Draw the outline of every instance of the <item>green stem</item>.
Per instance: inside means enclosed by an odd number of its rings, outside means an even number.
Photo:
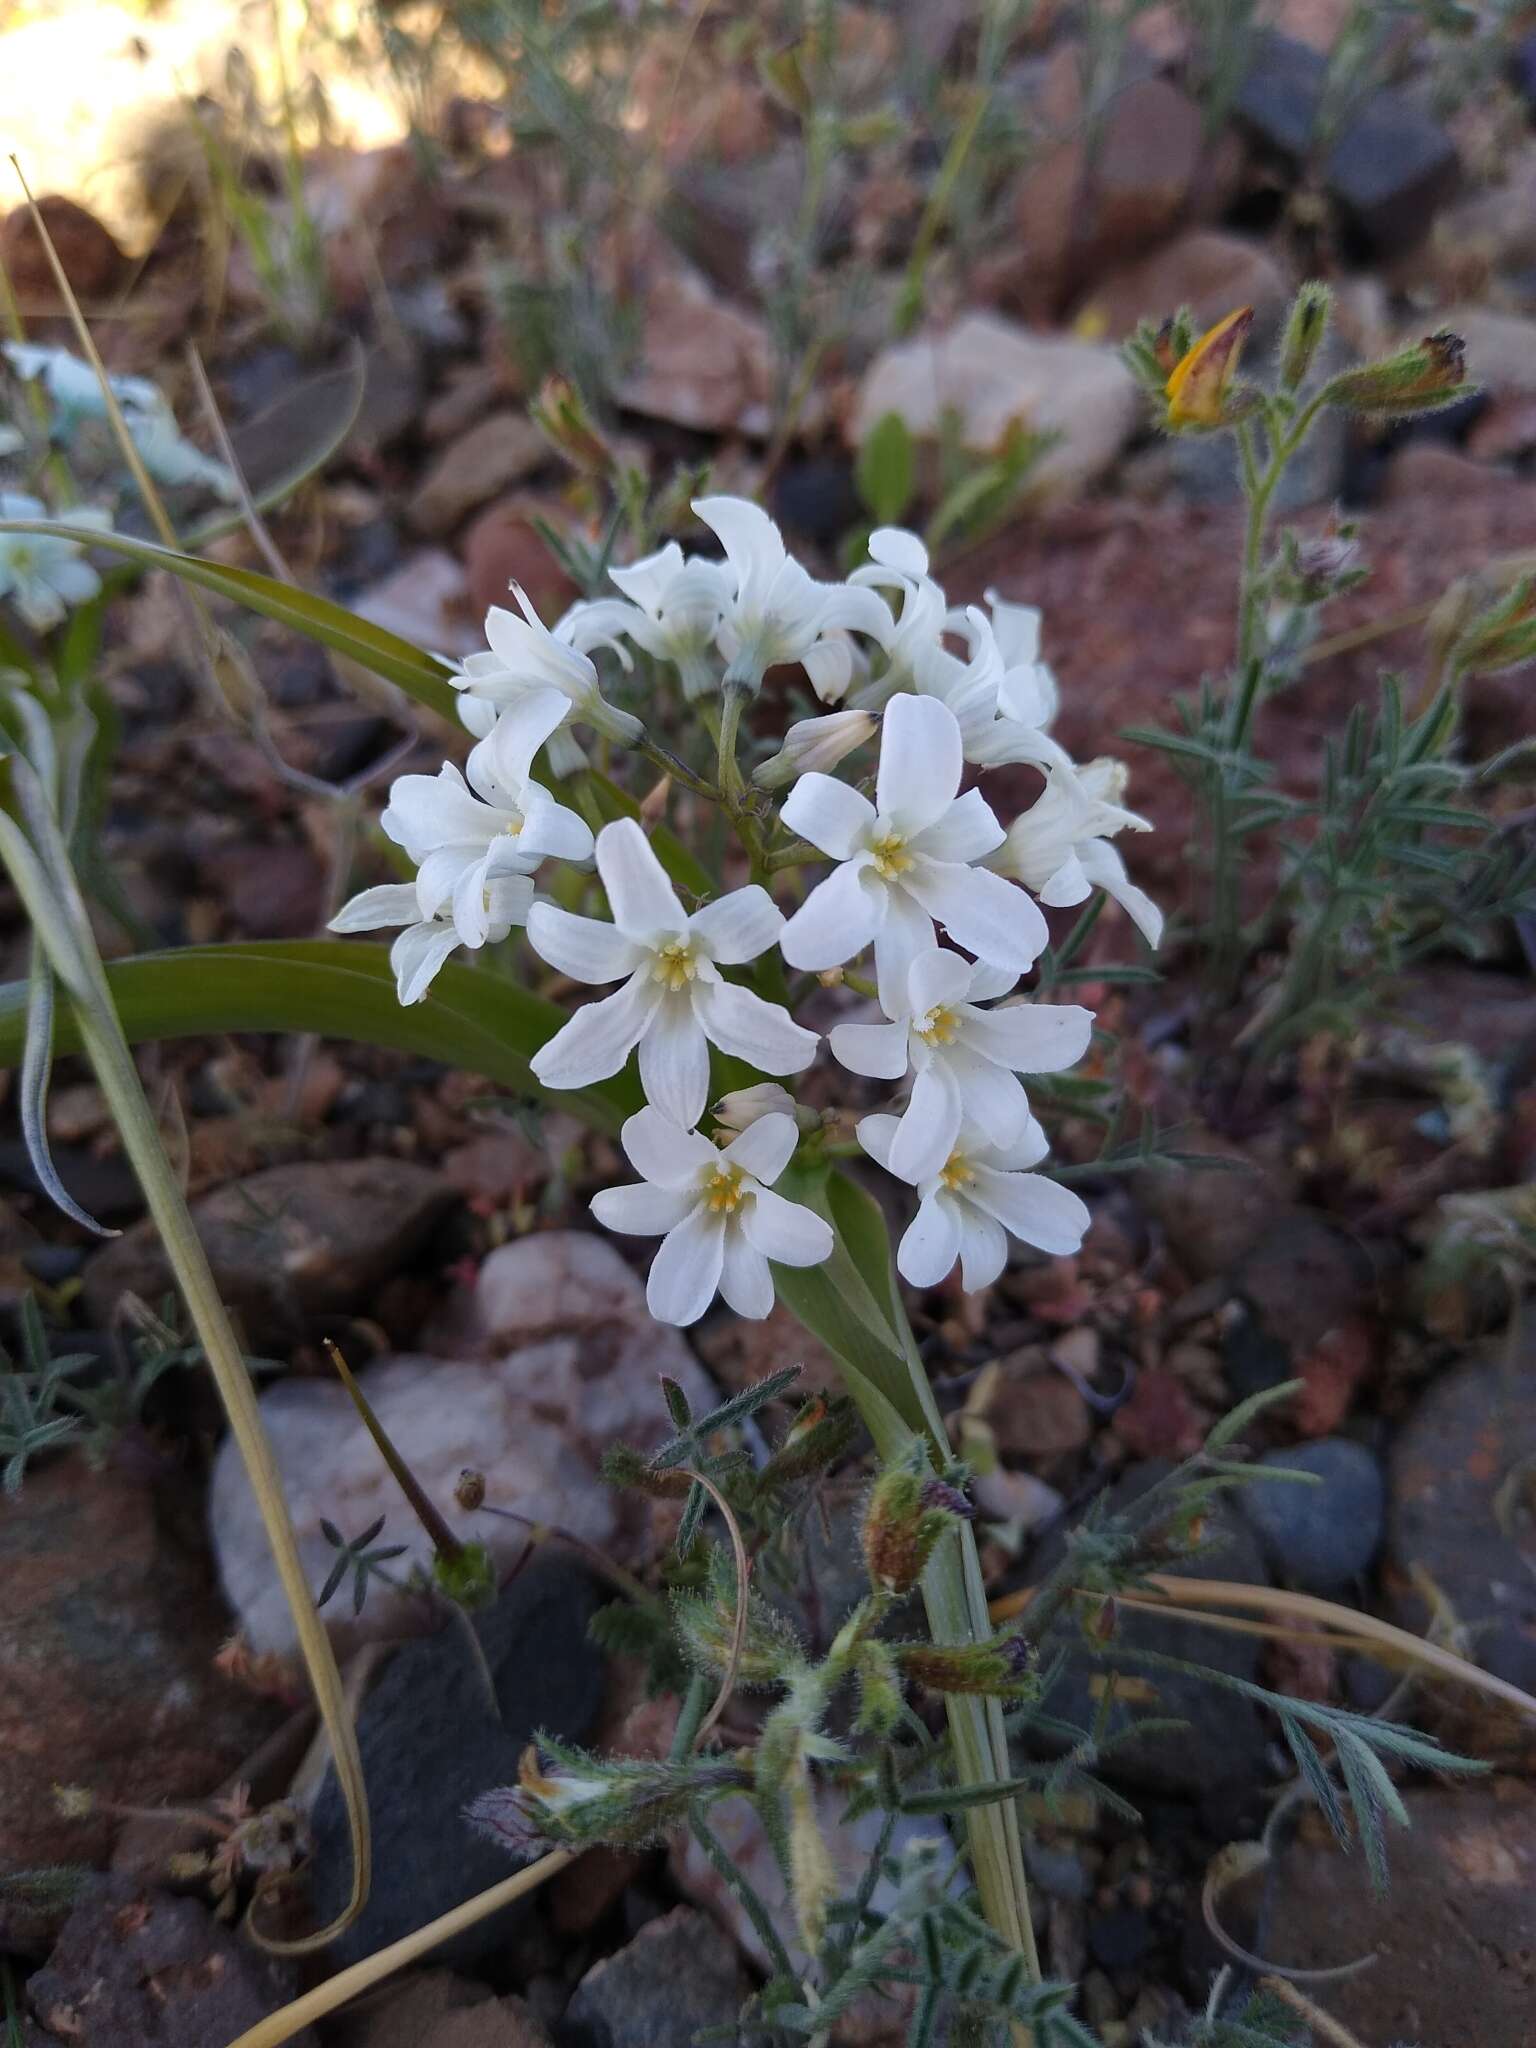
[[[792,1961],[764,1903],[741,1869],[709,1827],[697,1807],[690,1814],[690,1826],[705,1853],[733,1896],[741,1906],[773,1961],[776,1972],[792,1985],[799,1983]]]

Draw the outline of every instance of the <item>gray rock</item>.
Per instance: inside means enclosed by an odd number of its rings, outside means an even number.
[[[578,1742],[586,1736],[602,1703],[604,1662],[587,1637],[587,1622],[603,1596],[584,1569],[553,1556],[517,1578],[475,1623],[497,1686],[502,1718],[495,1719],[458,1625],[399,1648],[365,1699],[357,1724],[373,1830],[373,1884],[363,1915],[326,1953],[341,1968],[403,1936],[511,1874],[506,1853],[471,1829],[462,1810],[479,1793],[515,1780],[520,1753],[537,1731]],[[313,1815],[315,1911],[326,1921],[341,1909],[351,1880],[344,1804],[333,1773],[322,1784]],[[530,1907],[520,1902],[433,1951],[436,1963],[462,1968],[499,1949]]]
[[[1489,1671],[1529,1691],[1536,1687],[1536,1582],[1530,1514],[1510,1495],[1509,1480],[1536,1459],[1536,1361],[1528,1355],[1511,1369],[1498,1354],[1459,1367],[1432,1383],[1397,1438],[1390,1460],[1388,1547],[1395,1618],[1418,1631],[1431,1619],[1408,1574],[1419,1566],[1468,1631],[1472,1655]]]
[[[583,1978],[556,2033],[559,2048],[690,2048],[701,2029],[734,2026],[747,1993],[747,1981],[733,1945],[708,1916],[692,1908],[680,1907],[644,1928],[625,1948],[595,1965]]]
[[[66,1921],[49,1962],[28,1981],[25,1997],[39,2025],[27,2038],[39,2048],[51,2043],[159,2044],[159,2048],[223,2048],[296,1994],[295,1967],[257,1951],[192,1898],[173,1897],[122,1875],[95,1878]],[[314,2048],[314,2031],[307,2027],[292,2038],[297,2048]]]
[[[1371,1567],[1381,1543],[1385,1517],[1385,1482],[1379,1462],[1367,1448],[1346,1438],[1329,1438],[1264,1453],[1259,1462],[1268,1467],[1306,1472],[1319,1484],[1259,1480],[1244,1488],[1238,1501],[1257,1534],[1278,1577],[1301,1590],[1321,1595],[1338,1593]]]

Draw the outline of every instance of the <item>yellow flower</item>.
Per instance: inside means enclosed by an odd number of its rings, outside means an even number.
[[[1173,368],[1165,387],[1169,427],[1218,427],[1226,421],[1229,391],[1255,314],[1252,305],[1232,311],[1200,337]]]

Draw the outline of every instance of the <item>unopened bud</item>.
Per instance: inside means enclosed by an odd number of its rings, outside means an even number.
[[[866,1564],[872,1585],[880,1592],[902,1597],[916,1585],[939,1539],[968,1508],[962,1497],[933,1478],[931,1472],[907,1464],[885,1471],[874,1485],[865,1514],[862,1535]],[[930,1487],[937,1488],[940,1498],[930,1498]],[[948,1504],[958,1500],[959,1509]]]
[[[947,1646],[924,1644],[900,1645],[894,1650],[898,1666],[907,1679],[937,1693],[1006,1697],[1027,1690],[1032,1680],[1032,1653],[1023,1638],[1014,1634],[991,1643]]]
[[[578,389],[566,378],[557,374],[547,376],[529,410],[531,419],[560,454],[578,470],[594,475],[606,475],[614,468],[614,454],[597,427]]]
[[[851,752],[871,738],[877,728],[874,716],[866,710],[847,709],[797,722],[788,729],[780,751],[754,770],[753,781],[759,788],[774,789],[787,785],[811,771],[830,772]]]
[[[1470,616],[1451,649],[1451,660],[1456,675],[1488,674],[1510,669],[1536,658],[1536,579],[1528,574],[1518,576],[1501,598]],[[1485,592],[1509,574],[1506,565],[1490,565],[1478,580]]]
[[[1165,387],[1167,407],[1166,423],[1170,429],[1211,430],[1232,424],[1252,407],[1233,387],[1243,348],[1253,324],[1255,310],[1250,305],[1229,313],[1191,346],[1173,368]]]
[[[1327,403],[1346,409],[1386,415],[1412,414],[1436,409],[1457,401],[1471,390],[1465,375],[1465,347],[1459,336],[1443,330],[1384,360],[1342,373],[1327,386]]]
[[[731,1091],[719,1098],[713,1110],[714,1120],[725,1134],[737,1135],[763,1116],[770,1114],[784,1114],[792,1116],[801,1132],[808,1132],[818,1127],[820,1120],[816,1112],[796,1103],[787,1090],[776,1082],[764,1082],[747,1088]]]
[[[1311,369],[1328,327],[1332,306],[1332,292],[1326,284],[1314,281],[1302,285],[1292,305],[1280,346],[1279,371],[1282,387],[1293,391],[1302,384]]]
[[[766,1493],[825,1471],[852,1446],[859,1426],[851,1402],[841,1397],[832,1403],[819,1394],[804,1404],[781,1443],[756,1477],[759,1490]]]
[[[455,1486],[454,1495],[456,1503],[462,1510],[471,1511],[479,1509],[484,1503],[486,1495],[486,1483],[483,1473],[467,1467],[461,1470]]]
[[[451,1553],[439,1551],[434,1556],[432,1574],[437,1591],[468,1611],[489,1605],[496,1597],[497,1583],[495,1567],[487,1549],[479,1543],[464,1543]]]

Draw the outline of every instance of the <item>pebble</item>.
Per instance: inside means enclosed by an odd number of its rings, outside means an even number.
[[[1385,1482],[1379,1461],[1365,1446],[1345,1438],[1334,1437],[1267,1452],[1257,1461],[1266,1467],[1311,1473],[1318,1484],[1258,1480],[1240,1490],[1238,1501],[1258,1534],[1278,1578],[1302,1591],[1326,1596],[1342,1592],[1370,1568],[1381,1545],[1385,1520]]]
[[[627,1946],[592,1966],[578,1986],[559,2029],[560,2048],[689,2048],[703,2028],[734,2029],[749,1986],[734,1946],[705,1913],[680,1906],[644,1927]]]

